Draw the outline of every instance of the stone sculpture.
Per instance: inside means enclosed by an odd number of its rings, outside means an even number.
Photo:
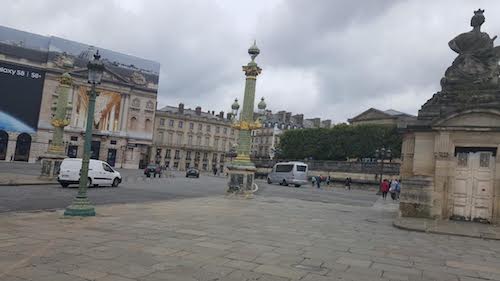
[[[498,87],[498,81],[499,69],[498,62],[500,58],[500,48],[493,45],[494,41],[498,36],[491,38],[488,34],[480,30],[481,26],[485,21],[484,10],[478,9],[474,14],[471,21],[472,30],[457,36],[448,43],[449,47],[458,54],[450,67],[445,71],[445,77],[442,78],[441,83],[443,90],[458,90],[481,89],[490,89]]]

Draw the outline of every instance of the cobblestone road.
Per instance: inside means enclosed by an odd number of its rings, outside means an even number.
[[[391,224],[395,211],[392,202],[378,202],[369,207],[333,204],[275,197],[257,197],[252,200],[228,199],[220,196],[142,204],[128,204],[101,206],[97,208],[98,216],[94,218],[78,219],[62,218],[60,212],[24,213],[8,213],[0,215],[0,280],[10,281],[27,280],[96,280],[100,281],[213,280],[225,281],[234,280],[297,280],[312,281],[335,280],[500,280],[500,242],[468,238],[410,232],[394,228]]]

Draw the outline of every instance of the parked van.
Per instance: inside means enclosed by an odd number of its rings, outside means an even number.
[[[302,162],[284,162],[275,164],[270,174],[268,174],[267,181],[269,184],[274,183],[278,183],[282,185],[288,186],[290,184],[294,184],[296,188],[307,183],[308,175],[307,177],[308,169],[308,165]]]
[[[100,160],[96,160],[90,159],[89,165],[88,178],[88,186],[110,185],[114,187],[118,186],[122,179],[120,173],[116,171],[112,168],[105,162]],[[60,171],[57,179],[62,187],[67,187],[71,184],[78,184],[80,177],[80,172],[82,165],[82,159],[78,158],[67,158],[62,161],[60,168]]]

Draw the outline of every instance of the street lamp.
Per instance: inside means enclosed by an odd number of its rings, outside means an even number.
[[[380,160],[380,169],[379,188],[379,192],[376,194],[380,194],[381,192],[381,185],[383,178],[384,161],[385,159],[389,159],[390,160],[392,156],[392,152],[390,148],[386,149],[387,148],[383,147],[380,149],[376,149],[375,152],[375,158],[378,160],[376,161]]]
[[[84,151],[80,176],[78,193],[71,205],[67,207],[64,213],[65,216],[95,216],[95,210],[88,199],[87,194],[87,188],[91,185],[91,181],[88,178],[88,173],[91,149],[92,134],[94,119],[95,103],[97,94],[96,91],[96,85],[100,84],[105,67],[100,58],[99,52],[97,50],[93,60],[88,62],[87,66],[88,72],[88,81],[91,85],[91,89],[88,93],[89,98],[84,145]]]
[[[236,119],[237,117],[237,116],[240,106],[238,102],[238,99],[235,99],[235,100],[231,107],[231,111],[233,119]]]

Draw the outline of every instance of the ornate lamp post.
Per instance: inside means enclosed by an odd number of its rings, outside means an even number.
[[[237,157],[228,165],[229,183],[228,192],[237,193],[250,193],[254,186],[254,176],[256,169],[254,164],[250,161],[251,139],[251,131],[261,127],[260,121],[254,121],[254,112],[255,92],[257,76],[261,73],[262,69],[256,64],[255,59],[260,52],[254,40],[254,44],[249,48],[248,52],[251,58],[250,62],[242,68],[245,73],[246,77],[243,105],[239,120],[233,122],[233,127],[239,130],[237,150]],[[232,112],[236,120],[236,115],[239,109],[239,105],[236,99],[232,107]]]
[[[384,160],[389,159],[391,159],[392,155],[392,152],[390,148],[388,149],[387,149],[384,147],[375,150],[375,158],[378,160],[380,160],[380,169],[379,188],[379,192],[376,194],[381,194],[381,185],[383,178]]]
[[[92,133],[94,118],[95,103],[97,94],[96,91],[96,85],[100,85],[104,70],[104,64],[100,60],[100,56],[98,50],[94,56],[94,59],[87,64],[88,72],[88,81],[91,85],[91,89],[88,93],[89,97],[84,146],[84,152],[80,177],[78,193],[72,204],[66,208],[64,215],[69,216],[95,216],[95,210],[88,199],[87,194],[87,188],[90,183],[88,180],[88,172],[91,149]]]

